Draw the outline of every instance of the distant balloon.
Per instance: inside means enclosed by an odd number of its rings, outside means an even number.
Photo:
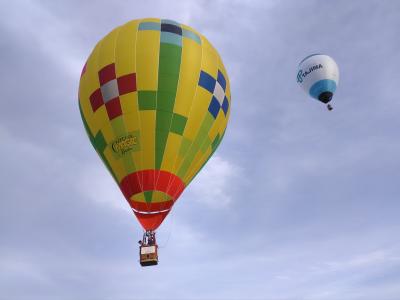
[[[297,81],[304,91],[312,97],[326,104],[331,101],[339,82],[339,70],[337,64],[330,56],[322,54],[312,54],[303,59],[299,64],[297,76]],[[328,109],[331,110],[332,108],[328,103]]]

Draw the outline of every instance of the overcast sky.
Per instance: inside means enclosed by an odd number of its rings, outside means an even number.
[[[1,89],[0,128],[0,299],[128,299],[227,299],[306,300],[398,300],[400,296],[400,103],[399,99],[400,35],[400,0],[323,0],[129,1],[56,1],[0,0],[0,85]],[[130,20],[145,17],[169,18],[191,26],[205,35],[220,53],[230,77],[232,93],[231,119],[224,139],[214,156],[183,194],[158,232],[160,264],[156,267],[141,268],[138,262],[138,241],[142,234],[142,230],[118,188],[89,143],[80,118],[77,98],[80,70],[97,41],[114,28]],[[308,98],[296,83],[296,71],[299,60],[312,53],[326,53],[336,60],[340,69],[340,84],[333,101],[334,111],[328,112],[325,106]]]

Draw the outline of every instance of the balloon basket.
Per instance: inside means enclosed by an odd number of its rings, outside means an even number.
[[[148,266],[157,265],[158,263],[158,246],[156,242],[155,233],[156,232],[149,230],[148,230],[144,233],[142,241],[139,241],[140,246],[139,249],[140,262],[141,266]]]
[[[148,266],[157,265],[158,263],[158,245],[153,245],[149,246],[140,246],[140,262],[141,266]]]

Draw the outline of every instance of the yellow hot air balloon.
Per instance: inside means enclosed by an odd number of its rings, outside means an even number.
[[[229,117],[231,101],[229,82],[225,68],[218,53],[204,36],[188,26],[169,20],[149,18],[129,22],[113,30],[97,44],[88,59],[82,71],[79,89],[79,105],[84,126],[93,146],[114,178],[137,218],[150,238],[171,210],[172,206],[190,182],[212,155],[223,138]],[[92,189],[96,188],[95,181]]]

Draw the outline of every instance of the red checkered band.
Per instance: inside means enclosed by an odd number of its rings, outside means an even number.
[[[89,97],[93,112],[96,112],[101,106],[105,105],[109,119],[111,120],[121,115],[122,115],[122,111],[119,97],[128,93],[135,92],[137,91],[136,82],[136,74],[134,73],[123,75],[119,77],[116,76],[115,66],[114,62],[104,67],[98,72],[98,76],[100,84],[100,87],[93,92]]]

